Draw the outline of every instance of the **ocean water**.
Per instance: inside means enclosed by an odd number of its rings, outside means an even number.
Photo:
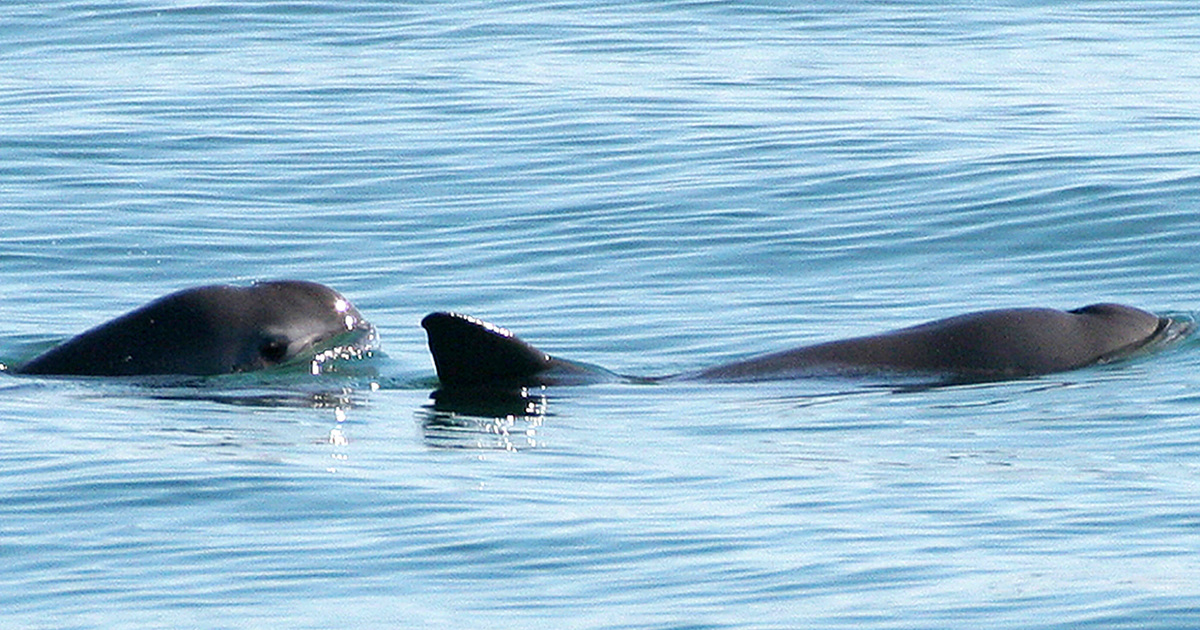
[[[331,374],[212,379],[169,388],[116,379],[0,378],[0,620],[9,628],[393,628],[1191,628],[1200,624],[1200,341],[1119,364],[1005,383],[909,390],[832,381],[555,387],[482,409],[433,403],[436,381],[418,322],[430,310],[460,310],[505,326],[550,352],[635,374],[668,374],[806,343],[880,331],[979,308],[1114,301],[1188,317],[1200,308],[1200,8],[1183,1],[835,2],[205,2],[5,2],[0,13],[0,359],[12,366],[47,346],[173,290],[205,283],[303,277],[342,291],[380,330],[382,354]]]

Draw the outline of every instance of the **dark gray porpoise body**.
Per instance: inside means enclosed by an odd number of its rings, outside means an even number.
[[[812,345],[735,362],[687,374],[652,379],[624,377],[595,366],[554,358],[512,335],[509,331],[467,316],[450,313],[433,313],[423,320],[439,379],[446,386],[574,384],[610,380],[656,381],[670,379],[689,379],[713,381],[756,381],[842,375],[929,375],[956,382],[1010,379],[1074,369],[1127,356],[1159,337],[1172,321],[1135,308],[1114,304],[1097,304],[1069,311],[1041,308],[1004,309],[966,314],[885,333]]]
[[[17,374],[111,376],[158,375],[191,375],[202,376],[251,371],[286,363],[328,343],[344,340],[348,344],[370,343],[375,330],[344,297],[324,285],[303,281],[270,281],[243,287],[220,285],[198,287],[175,292],[81,334],[15,368]]]

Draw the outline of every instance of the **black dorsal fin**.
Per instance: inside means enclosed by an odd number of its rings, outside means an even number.
[[[497,383],[526,381],[552,366],[551,358],[545,353],[521,340],[507,330],[467,315],[440,312],[427,315],[421,323],[427,334],[437,374],[443,386],[471,386]]]

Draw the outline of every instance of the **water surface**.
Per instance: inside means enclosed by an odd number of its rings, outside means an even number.
[[[327,283],[347,295],[379,329],[386,354],[346,373],[158,388],[122,381],[0,377],[0,600],[7,622],[20,627],[355,627],[630,628],[1193,627],[1200,623],[1200,440],[1196,342],[1126,363],[1016,382],[914,391],[836,382],[593,386],[535,391],[510,414],[451,414],[432,406],[433,374],[418,321],[430,310],[461,310],[502,324],[549,351],[639,375],[686,371],[789,346],[890,329],[979,308],[1120,301],[1168,315],[1197,311],[1200,222],[1200,11],[1185,2],[828,3],[352,2],[329,3],[13,2],[0,9],[0,361],[9,363],[168,292],[197,284],[294,277]]]

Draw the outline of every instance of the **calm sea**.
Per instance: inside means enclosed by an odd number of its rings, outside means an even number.
[[[301,277],[337,287],[378,326],[385,354],[334,375],[211,380],[171,389],[112,379],[0,378],[0,625],[16,628],[1034,628],[1193,628],[1200,624],[1200,341],[1118,365],[1008,383],[900,391],[839,382],[561,386],[500,409],[438,409],[420,318],[432,310],[458,310],[498,322],[550,352],[636,374],[660,374],[984,308],[1119,301],[1163,313],[1192,315],[1200,301],[1200,6],[1180,1],[836,2],[512,2],[48,0],[0,5],[0,360],[8,364],[167,292],[198,284]]]

